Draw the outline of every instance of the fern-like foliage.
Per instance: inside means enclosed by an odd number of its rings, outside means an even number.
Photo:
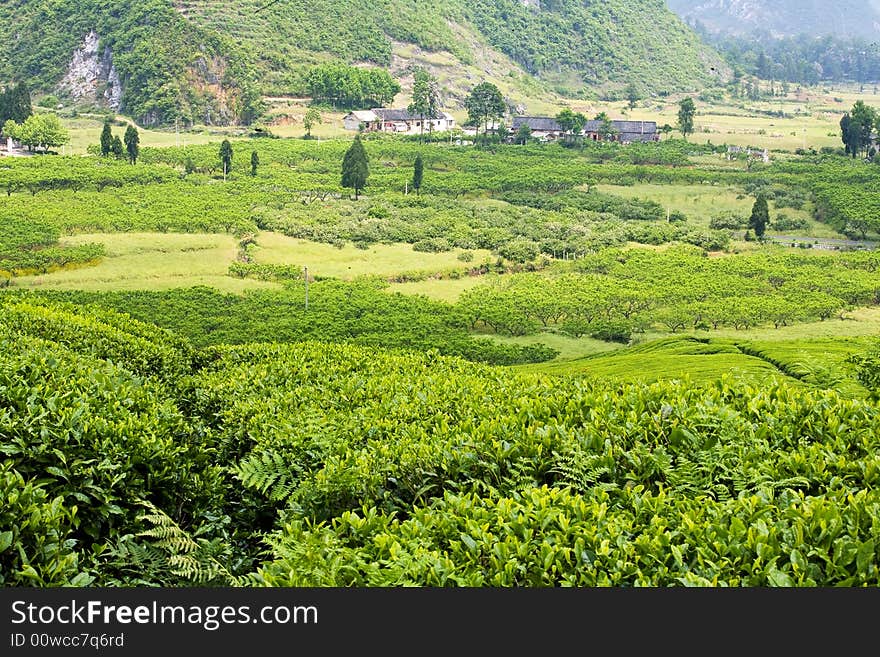
[[[620,487],[614,480],[613,460],[609,466],[610,459],[605,454],[593,454],[579,452],[571,454],[560,455],[552,472],[560,476],[560,482],[578,492],[584,494],[595,488],[610,490]]]
[[[245,487],[254,489],[267,496],[273,501],[281,501],[289,497],[296,487],[300,480],[301,470],[297,465],[289,462],[284,455],[272,450],[266,450],[243,459],[232,471]]]
[[[165,513],[150,502],[143,500],[142,505],[148,510],[138,518],[152,526],[136,535],[140,538],[150,539],[147,545],[134,547],[130,545],[128,549],[131,556],[150,565],[151,570],[158,571],[164,570],[185,581],[200,585],[214,584],[221,585],[240,585],[240,581],[214,556],[214,543],[202,538],[194,538]]]

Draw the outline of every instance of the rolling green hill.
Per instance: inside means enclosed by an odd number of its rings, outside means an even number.
[[[619,89],[633,81],[645,92],[695,90],[725,72],[717,56],[659,0],[611,0],[603,2],[492,0],[445,0],[427,7],[411,0],[347,0],[343,2],[292,0],[236,0],[222,3],[203,0],[13,0],[0,5],[0,23],[14,28],[0,44],[0,79],[25,79],[36,91],[73,95],[76,100],[107,103],[107,87],[121,87],[120,110],[146,124],[168,123],[178,116],[188,122],[245,123],[259,111],[259,95],[302,95],[304,74],[312,64],[329,59],[385,67],[404,79],[410,63],[429,66],[449,91],[449,103],[459,104],[464,92],[482,79],[505,80],[512,97],[549,89],[567,94]],[[73,63],[80,86],[75,92],[64,80]],[[97,44],[82,50],[90,33]]]

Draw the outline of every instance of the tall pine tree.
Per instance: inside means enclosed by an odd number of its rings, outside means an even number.
[[[748,226],[753,229],[756,237],[760,239],[764,236],[769,219],[769,212],[767,200],[763,195],[759,195],[754,202]]]
[[[139,137],[137,129],[133,126],[129,124],[123,137],[130,164],[135,164],[139,155]]]
[[[368,158],[365,149],[358,134],[345,154],[342,165],[342,170],[341,185],[346,188],[353,188],[355,191],[355,200],[357,200],[359,192],[365,187],[369,173]]]
[[[419,154],[414,161],[413,170],[412,186],[419,196],[422,184],[424,167],[421,155]]]
[[[100,139],[100,149],[101,155],[106,157],[111,153],[113,144],[113,137],[110,122],[106,121],[103,127]]]
[[[230,142],[226,139],[224,139],[219,150],[219,155],[223,169],[224,181],[231,169],[233,154],[233,150]]]

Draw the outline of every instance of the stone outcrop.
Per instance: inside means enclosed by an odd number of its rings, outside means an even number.
[[[112,53],[109,47],[105,47],[101,53],[98,34],[93,30],[85,38],[81,47],[73,53],[67,72],[59,85],[59,92],[68,95],[75,102],[95,102],[115,110],[120,109],[122,97],[122,83],[112,60]]]

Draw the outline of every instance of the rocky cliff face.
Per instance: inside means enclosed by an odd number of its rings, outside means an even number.
[[[112,60],[112,53],[109,47],[105,47],[102,53],[99,46],[99,37],[95,31],[91,31],[85,38],[81,47],[74,52],[70,61],[67,72],[58,87],[60,93],[68,95],[76,102],[96,102],[115,110],[120,109],[122,97],[122,83]]]

